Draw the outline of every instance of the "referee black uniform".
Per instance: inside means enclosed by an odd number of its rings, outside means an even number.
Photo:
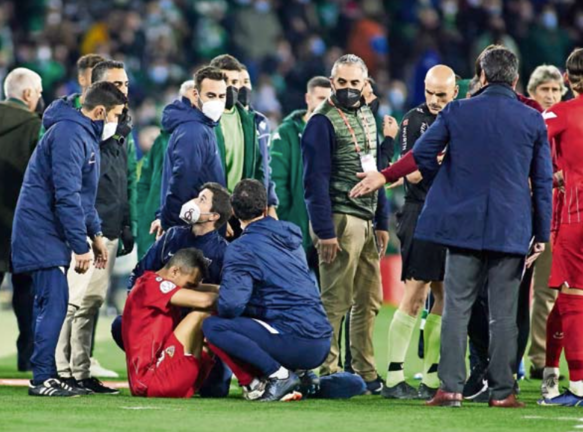
[[[445,269],[446,248],[430,242],[414,239],[414,235],[418,218],[422,209],[428,192],[431,186],[431,182],[425,179],[415,185],[404,179],[405,203],[403,209],[397,215],[397,235],[401,243],[402,267],[402,273],[401,280],[404,281],[412,279],[426,282],[443,281]],[[432,124],[437,116],[431,113],[425,102],[410,111],[405,115],[401,124],[398,137],[402,156],[412,149],[415,143]]]

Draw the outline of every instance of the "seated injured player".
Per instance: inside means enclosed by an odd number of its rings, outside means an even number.
[[[321,365],[329,353],[332,330],[322,305],[317,287],[311,277],[302,246],[301,230],[294,224],[277,220],[267,216],[267,194],[264,185],[256,180],[245,179],[236,186],[231,199],[234,214],[240,220],[243,231],[242,235],[229,246],[225,255],[222,278],[217,305],[217,315],[209,318],[203,323],[203,331],[211,349],[232,369],[242,385],[249,385],[249,375],[245,381],[231,359],[252,367],[265,384],[265,389],[259,401],[295,400],[302,397],[297,391],[301,381],[295,371],[314,369]]]
[[[201,386],[215,362],[203,348],[202,324],[214,307],[217,297],[217,293],[198,291],[203,288],[201,282],[208,273],[207,262],[201,251],[193,248],[187,248],[177,251],[163,268],[156,272],[146,271],[137,281],[126,302],[123,314],[122,334],[126,355],[129,383],[131,392],[133,396],[187,398],[194,395]],[[182,318],[182,308],[193,309]]]

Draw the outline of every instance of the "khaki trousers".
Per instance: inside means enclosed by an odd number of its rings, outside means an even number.
[[[342,371],[339,366],[339,337],[342,320],[351,307],[350,344],[353,369],[366,381],[371,381],[377,378],[374,355],[373,338],[375,319],[380,309],[382,301],[382,293],[379,258],[374,229],[372,222],[344,214],[334,214],[333,218],[338,240],[342,250],[331,264],[327,264],[320,260],[319,264],[322,302],[334,331],[330,353],[319,371],[323,376]]]
[[[108,261],[106,269],[97,271],[92,264],[86,274],[77,274],[74,269],[75,264],[73,259],[67,275],[69,290],[69,301],[66,317],[61,330],[55,356],[58,374],[63,377],[73,377],[78,380],[90,378],[90,356],[94,328],[98,312],[105,299],[118,250],[118,239],[112,240],[104,238],[108,253]]]
[[[534,367],[538,369],[544,368],[546,355],[546,327],[548,317],[555,303],[558,294],[558,290],[550,289],[548,285],[552,260],[552,254],[550,244],[547,244],[544,253],[537,260],[535,264],[534,276],[533,299],[531,321],[531,344],[529,350],[528,355]]]

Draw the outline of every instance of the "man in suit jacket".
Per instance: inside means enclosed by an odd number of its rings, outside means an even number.
[[[513,89],[518,81],[518,58],[506,48],[496,48],[486,53],[481,60],[483,70],[480,79],[484,87],[474,98],[451,102],[439,115],[435,122],[417,142],[412,151],[400,161],[381,173],[358,174],[364,180],[351,191],[352,196],[360,196],[383,186],[418,168],[425,178],[435,178],[417,225],[415,238],[442,244],[448,247],[445,281],[446,296],[442,327],[442,339],[439,375],[442,385],[434,399],[426,403],[431,406],[461,406],[461,394],[466,377],[465,355],[467,343],[467,328],[471,310],[480,289],[486,280],[490,305],[490,368],[491,406],[522,407],[514,395],[513,367],[516,360],[517,327],[516,318],[519,285],[530,243],[534,236],[533,254],[526,260],[529,266],[542,252],[550,234],[552,171],[550,152],[544,122],[540,114],[519,101]],[[441,166],[436,157],[445,150],[445,157]]]

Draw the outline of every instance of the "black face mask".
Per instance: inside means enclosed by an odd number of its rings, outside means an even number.
[[[41,97],[39,99],[35,108],[35,113],[36,113],[42,116],[43,113],[45,109],[45,104],[44,100],[41,95]]]
[[[369,105],[369,107],[374,115],[376,116],[378,112],[380,106],[380,102],[378,98],[375,98]]]
[[[362,90],[355,89],[349,88],[345,88],[343,89],[339,89],[335,91],[335,95],[338,102],[346,108],[352,108],[361,100]]]
[[[251,93],[251,89],[245,86],[244,86],[239,89],[238,96],[238,100],[244,107],[248,107],[250,105]]]
[[[132,119],[128,111],[128,107],[124,108],[120,117],[119,118],[117,127],[115,135],[117,138],[120,145],[124,144],[126,139],[130,134],[132,130]]]
[[[226,101],[225,108],[228,110],[232,109],[237,101],[239,92],[238,89],[233,86],[229,86],[227,87],[226,96]]]

